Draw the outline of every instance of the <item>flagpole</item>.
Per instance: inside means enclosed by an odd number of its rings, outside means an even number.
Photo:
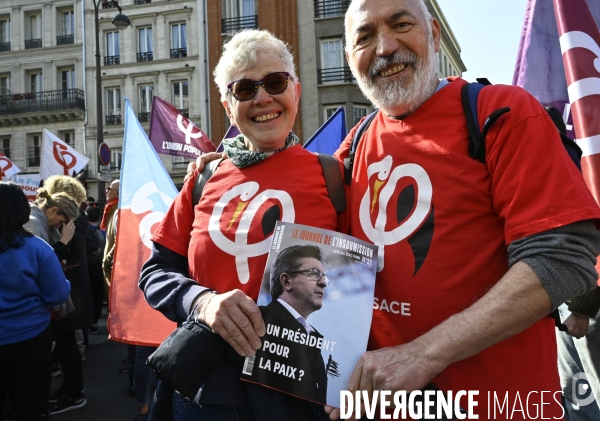
[[[95,21],[95,46],[96,50],[95,59],[96,83],[96,125],[97,143],[98,147],[104,142],[103,135],[103,121],[102,110],[103,106],[102,101],[101,72],[101,61],[99,35],[99,22],[98,11],[100,0],[93,0]],[[97,201],[100,203],[105,203],[105,184],[103,180],[98,179],[98,190],[96,194]],[[97,167],[97,173],[100,173],[100,161],[99,157],[96,157]]]
[[[98,154],[99,147],[104,143],[103,132],[103,107],[102,94],[101,71],[100,38],[98,9],[102,0],[92,0],[94,7],[95,29],[95,46],[96,50],[95,59],[96,85],[96,130],[98,150],[95,152]],[[115,17],[112,22],[118,29],[125,29],[130,23],[128,18],[122,14],[122,10],[116,0],[112,1],[117,4],[119,12]],[[97,200],[100,204],[105,202],[105,182],[98,178],[97,191]],[[100,173],[100,161],[99,156],[96,156],[97,168],[97,174]]]

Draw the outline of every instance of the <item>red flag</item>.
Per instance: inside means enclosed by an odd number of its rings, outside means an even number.
[[[600,69],[600,32],[586,0],[554,0],[554,6],[567,82],[569,99],[571,105],[576,141],[583,151],[582,168],[585,180],[596,200],[600,205]]]
[[[110,313],[108,323],[110,339],[131,344],[147,346],[158,346],[177,326],[161,314],[150,307],[138,285],[141,267],[150,256],[151,244],[150,238],[154,228],[162,219],[176,195],[177,190],[155,151],[150,144],[143,129],[137,120],[127,97],[125,103],[125,127],[117,225],[115,254],[111,282],[109,304]]]
[[[149,132],[149,138],[156,151],[161,154],[180,156],[194,159],[203,154],[209,152],[213,152],[217,149],[205,133],[184,116],[170,103],[154,95],[153,100]]]

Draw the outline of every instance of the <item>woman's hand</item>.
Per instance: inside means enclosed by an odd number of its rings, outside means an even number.
[[[67,223],[62,225],[61,236],[61,237],[59,241],[66,245],[70,242],[69,241],[73,238],[75,230],[75,225],[72,219]]]
[[[184,179],[184,183],[191,177],[196,169],[200,172],[203,170],[205,165],[214,160],[227,157],[224,153],[211,152],[202,155],[196,159],[196,161],[189,163],[187,169],[187,173]]]
[[[237,353],[243,356],[251,356],[255,354],[255,350],[260,349],[262,343],[260,339],[265,333],[265,326],[259,308],[254,301],[240,290],[235,290],[222,294],[212,294],[202,300],[197,311],[199,321],[204,323],[231,345]]]

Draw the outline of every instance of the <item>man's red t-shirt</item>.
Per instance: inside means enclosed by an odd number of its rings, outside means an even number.
[[[349,207],[351,234],[380,246],[373,319],[369,346],[371,350],[409,342],[469,306],[488,291],[508,271],[507,244],[524,237],[581,220],[600,218],[600,211],[575,166],[566,153],[554,125],[536,100],[520,88],[501,86],[486,87],[480,94],[478,112],[481,128],[486,117],[498,108],[509,106],[512,110],[492,127],[486,138],[487,161],[483,164],[469,157],[466,121],[461,103],[460,91],[465,82],[461,79],[454,79],[403,121],[389,118],[379,112],[359,143],[354,164]],[[487,419],[487,392],[496,392],[501,402],[508,391],[511,410],[517,393],[524,402],[531,391],[560,391],[553,320],[546,317],[522,333],[489,348],[470,358],[451,365],[433,380],[443,390],[480,390],[478,412],[480,419]],[[545,394],[545,416],[561,417],[561,409],[550,394]],[[347,156],[354,131],[348,135],[337,156],[343,159]],[[518,419],[521,413],[517,411],[512,419]]]
[[[240,289],[253,299],[257,299],[265,267],[275,221],[280,220],[333,230],[338,228],[338,216],[328,196],[322,168],[316,155],[296,145],[243,169],[238,169],[228,160],[224,160],[205,186],[199,203],[192,211],[192,192],[195,180],[191,179],[186,183],[153,236],[152,240],[189,259],[189,272],[191,277],[201,285],[221,293],[236,289]]]

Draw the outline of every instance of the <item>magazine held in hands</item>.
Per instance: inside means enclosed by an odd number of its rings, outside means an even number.
[[[266,325],[266,333],[262,340],[262,346],[253,357],[246,357],[241,379],[253,382],[322,404],[340,407],[340,390],[345,390],[352,371],[359,358],[366,350],[372,317],[377,256],[377,246],[338,232],[280,221],[276,225],[258,300],[258,305]]]

